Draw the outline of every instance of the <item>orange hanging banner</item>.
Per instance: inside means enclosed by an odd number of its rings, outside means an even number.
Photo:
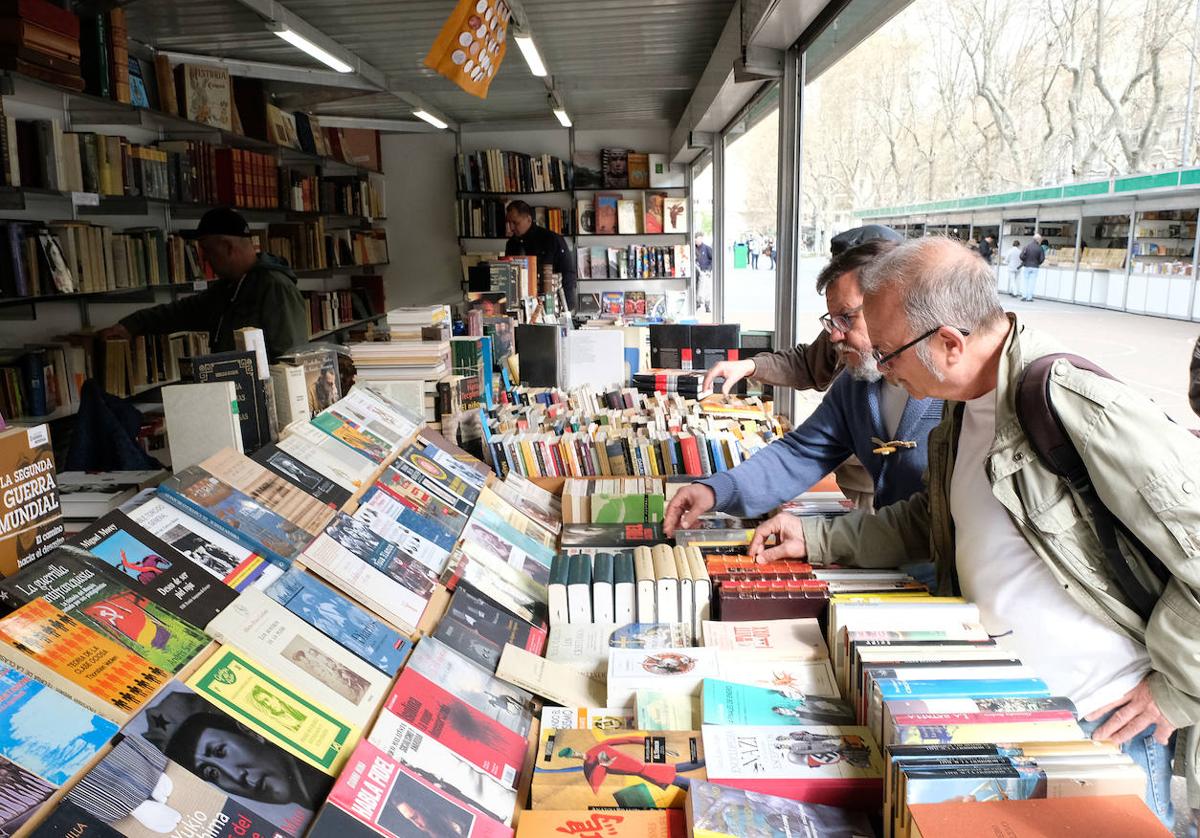
[[[504,0],[460,0],[448,19],[424,60],[424,64],[454,82],[465,91],[480,98],[486,98],[489,87],[506,53],[508,24],[511,18],[511,12]]]

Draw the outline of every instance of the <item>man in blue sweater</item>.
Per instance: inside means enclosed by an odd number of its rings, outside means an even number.
[[[858,271],[895,247],[895,242],[876,240],[851,248],[833,259],[817,278],[817,290],[826,296],[828,313],[820,319],[846,368],[834,381],[822,403],[805,422],[739,466],[687,486],[675,495],[665,513],[664,530],[669,537],[677,528],[692,528],[700,515],[713,509],[740,516],[758,516],[807,490],[851,455],[856,455],[873,478],[875,508],[903,500],[922,489],[927,457],[926,442],[929,432],[941,419],[942,401],[910,398],[904,389],[883,379],[871,355],[872,344],[862,313],[863,295],[858,283]]]

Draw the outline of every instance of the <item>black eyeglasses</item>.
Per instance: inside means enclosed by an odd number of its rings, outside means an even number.
[[[862,310],[863,306],[860,305],[837,315],[831,315],[827,313],[818,318],[823,328],[827,333],[831,333],[835,330],[845,333],[849,331],[852,327],[854,319]]]
[[[888,365],[904,352],[937,333],[943,327],[939,325],[927,331],[916,338],[889,353],[884,354],[878,348],[872,347],[871,352],[877,366],[882,368]],[[959,327],[949,327],[953,328],[965,337],[970,335],[970,330]]]

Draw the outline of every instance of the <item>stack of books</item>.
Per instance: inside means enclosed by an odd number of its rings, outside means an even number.
[[[0,20],[7,35],[0,66],[72,90],[81,91],[85,88],[81,70],[80,21],[75,14],[46,0],[22,0],[7,6]]]

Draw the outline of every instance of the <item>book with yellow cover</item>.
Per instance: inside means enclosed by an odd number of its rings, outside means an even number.
[[[232,647],[226,646],[210,657],[186,684],[236,721],[332,776],[336,776],[359,738],[359,731],[316,704]]]
[[[593,729],[543,730],[532,782],[532,808],[562,810],[606,807],[655,809],[683,807],[689,781],[706,779],[704,751],[700,733],[695,731],[650,732],[642,731],[623,731],[605,732]]]
[[[0,659],[71,698],[94,713],[122,725],[170,679],[170,675],[114,641],[104,636],[42,599],[28,603],[0,620],[0,641],[8,645],[0,649]]]

